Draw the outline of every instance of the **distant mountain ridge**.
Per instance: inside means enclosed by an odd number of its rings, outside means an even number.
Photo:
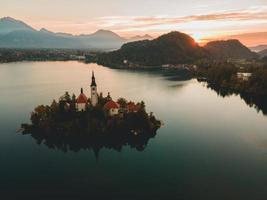
[[[34,29],[25,23],[21,21],[13,19],[14,18],[9,17],[5,17],[0,19],[0,35],[7,34],[14,31],[34,31]]]
[[[107,51],[111,50],[118,49],[125,43],[131,41],[135,41],[147,39],[151,39],[152,37],[148,35],[141,36],[137,36],[129,39],[126,39],[111,31],[102,29],[95,32],[96,33],[88,34],[74,35],[66,33],[55,33],[44,28],[37,30],[33,28],[25,23],[19,20],[14,19],[10,17],[5,17],[0,19],[0,48],[52,48],[75,49],[90,49],[94,50]]]
[[[252,47],[249,47],[252,51],[259,52],[264,50],[267,49],[267,44],[265,45],[260,45]]]
[[[99,30],[94,33],[85,35],[75,35],[64,33],[55,33],[44,28],[38,31],[25,23],[21,21],[14,19],[10,17],[5,17],[0,19],[0,48],[62,48],[71,49],[76,48],[87,49],[104,50],[108,50],[117,49],[121,47],[123,43],[127,42],[127,39],[121,37],[115,33],[111,31],[107,30]]]
[[[139,41],[144,40],[152,40],[153,38],[153,37],[147,34],[143,35],[137,35],[128,39],[129,42]]]

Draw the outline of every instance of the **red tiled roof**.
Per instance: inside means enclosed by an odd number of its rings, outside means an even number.
[[[135,103],[131,102],[127,104],[127,109],[132,112],[137,111],[140,109],[140,105],[136,105]]]
[[[107,102],[104,106],[104,108],[109,110],[112,109],[119,109],[119,104],[111,100]]]
[[[88,99],[85,95],[86,94],[81,93],[78,97],[77,99],[77,103],[87,103]]]

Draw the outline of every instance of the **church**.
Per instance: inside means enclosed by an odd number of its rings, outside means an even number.
[[[83,92],[83,88],[81,88],[81,92],[76,101],[76,107],[77,111],[82,112],[82,111],[86,111],[86,107],[87,108],[89,104],[89,100],[85,94]],[[92,72],[91,85],[90,84],[91,90],[91,97],[90,102],[93,107],[94,107],[98,104],[98,100],[97,85],[95,79],[94,72]]]
[[[79,113],[80,112],[86,111],[89,106],[90,106],[94,107],[98,105],[99,97],[97,91],[97,86],[95,76],[93,71],[92,73],[90,89],[91,87],[91,96],[90,100],[85,94],[84,95],[83,88],[81,88],[81,92],[77,99],[76,100],[76,109]],[[120,105],[116,102],[114,102],[110,96],[109,92],[107,98],[106,96],[107,101],[103,107],[109,116],[114,116],[119,114]]]

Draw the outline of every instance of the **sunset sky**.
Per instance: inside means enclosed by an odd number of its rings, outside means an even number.
[[[99,29],[106,29],[111,30],[125,37],[130,37],[139,34],[149,34],[155,37],[161,34],[174,30],[181,31],[189,34],[195,38],[200,43],[215,39],[230,38],[234,37],[241,40],[245,44],[249,46],[260,44],[267,44],[267,0],[225,0],[221,1],[211,0],[187,0],[185,1],[175,0],[80,0],[0,0],[0,17],[9,16],[23,21],[38,29],[43,28],[56,32],[64,32],[76,34],[85,33],[91,33]]]

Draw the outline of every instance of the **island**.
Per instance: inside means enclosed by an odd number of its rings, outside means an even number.
[[[148,115],[143,101],[137,103],[129,101],[124,98],[120,98],[114,102],[109,92],[105,98],[102,93],[98,94],[96,80],[92,71],[91,92],[91,98],[87,97],[82,88],[78,98],[73,94],[72,96],[67,92],[59,98],[59,101],[54,100],[50,105],[38,105],[31,114],[31,124],[21,124],[22,134],[30,134],[40,143],[44,142],[47,146],[64,150],[65,152],[67,149],[77,151],[81,149],[91,149],[98,150],[103,147],[119,150],[125,145],[128,145],[139,150],[143,150],[149,139],[155,136],[157,130],[161,127],[161,122],[155,118],[151,111]]]

